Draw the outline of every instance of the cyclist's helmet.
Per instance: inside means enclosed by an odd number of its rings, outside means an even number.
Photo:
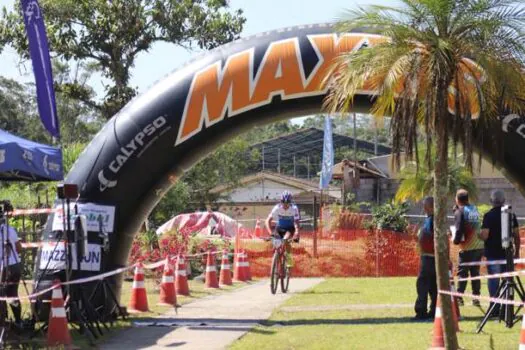
[[[288,191],[284,191],[281,196],[281,203],[286,203],[291,204],[292,202],[292,194]]]

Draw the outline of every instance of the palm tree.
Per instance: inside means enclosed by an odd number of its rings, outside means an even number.
[[[409,159],[417,154],[418,124],[424,129],[426,140],[425,162],[434,172],[436,270],[438,275],[438,288],[448,290],[448,244],[446,220],[447,206],[447,179],[449,136],[455,145],[462,144],[467,166],[471,166],[473,149],[477,140],[473,137],[477,128],[492,124],[499,125],[497,118],[503,111],[521,114],[524,110],[525,11],[520,7],[522,1],[508,0],[400,0],[402,7],[371,6],[350,11],[339,24],[339,30],[343,32],[366,28],[371,32],[385,36],[385,42],[344,54],[335,59],[326,81],[331,89],[325,102],[328,112],[350,112],[354,96],[360,91],[374,91],[372,113],[377,117],[392,115],[393,144],[395,164],[399,167],[399,155],[402,148]],[[458,344],[453,325],[450,298],[440,294],[444,322],[445,342],[448,349],[458,349]],[[431,144],[436,148],[435,160],[430,154]]]
[[[415,202],[419,202],[427,195],[433,192],[434,188],[434,177],[432,169],[429,169],[428,165],[421,157],[416,161],[411,161],[407,163],[402,167],[400,175],[401,181],[395,195],[395,202],[400,203],[409,200]],[[471,199],[475,201],[477,197],[477,187],[472,172],[457,159],[453,162],[449,162],[447,173],[447,186],[446,190],[448,198],[453,198],[458,188],[462,188],[467,190]],[[419,163],[424,163],[420,166],[418,166]]]

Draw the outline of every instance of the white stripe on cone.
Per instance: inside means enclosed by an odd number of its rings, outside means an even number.
[[[54,288],[52,294],[52,299],[61,299],[63,298],[62,291],[60,286]]]
[[[132,288],[135,289],[144,289],[145,287],[145,282],[143,281],[133,281],[133,283]]]
[[[249,266],[248,262],[238,262],[237,265],[239,267],[247,267]]]
[[[206,272],[216,272],[216,267],[214,266],[207,266],[206,268]]]
[[[520,344],[519,346],[519,350],[525,350],[525,344]]]
[[[178,270],[177,273],[177,275],[182,276],[186,276],[186,271],[184,270]]]
[[[230,268],[232,267],[228,264],[226,265],[222,265],[222,267],[221,268],[225,270],[227,269],[228,270],[232,269]]]
[[[66,313],[64,307],[58,307],[56,308],[52,308],[52,317],[55,318],[64,318],[66,317]]]
[[[435,318],[441,318],[442,316],[441,308],[439,307],[437,307],[435,311]]]
[[[174,281],[174,280],[173,276],[163,276],[162,281],[162,283],[173,283]]]

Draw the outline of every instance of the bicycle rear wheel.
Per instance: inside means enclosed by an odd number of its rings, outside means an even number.
[[[289,287],[290,273],[290,268],[287,266],[286,261],[286,257],[284,254],[283,257],[281,264],[281,270],[282,268],[281,277],[281,289],[282,293],[287,293]]]
[[[272,261],[271,276],[271,293],[275,295],[278,287],[280,270],[280,257],[278,252],[277,249],[274,253]]]

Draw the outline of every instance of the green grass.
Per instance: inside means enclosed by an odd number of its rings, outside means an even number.
[[[257,327],[232,345],[230,349],[354,349],[359,350],[372,349],[376,350],[387,349],[427,349],[431,343],[433,322],[415,322],[410,319],[415,315],[412,306],[416,296],[415,285],[415,278],[350,278],[348,279],[330,279],[309,290],[294,296],[272,314],[271,318],[261,326]],[[464,319],[460,323],[459,342],[463,349],[477,350],[490,349],[516,349],[519,343],[520,323],[509,329],[495,321],[489,321],[482,334],[475,334],[476,326],[483,316],[482,312],[467,301],[467,306],[461,308]],[[411,304],[407,307],[399,308],[387,308],[364,310],[348,310],[348,306],[360,304]],[[341,307],[341,310],[319,311],[298,311],[301,305],[307,310],[314,306]]]

